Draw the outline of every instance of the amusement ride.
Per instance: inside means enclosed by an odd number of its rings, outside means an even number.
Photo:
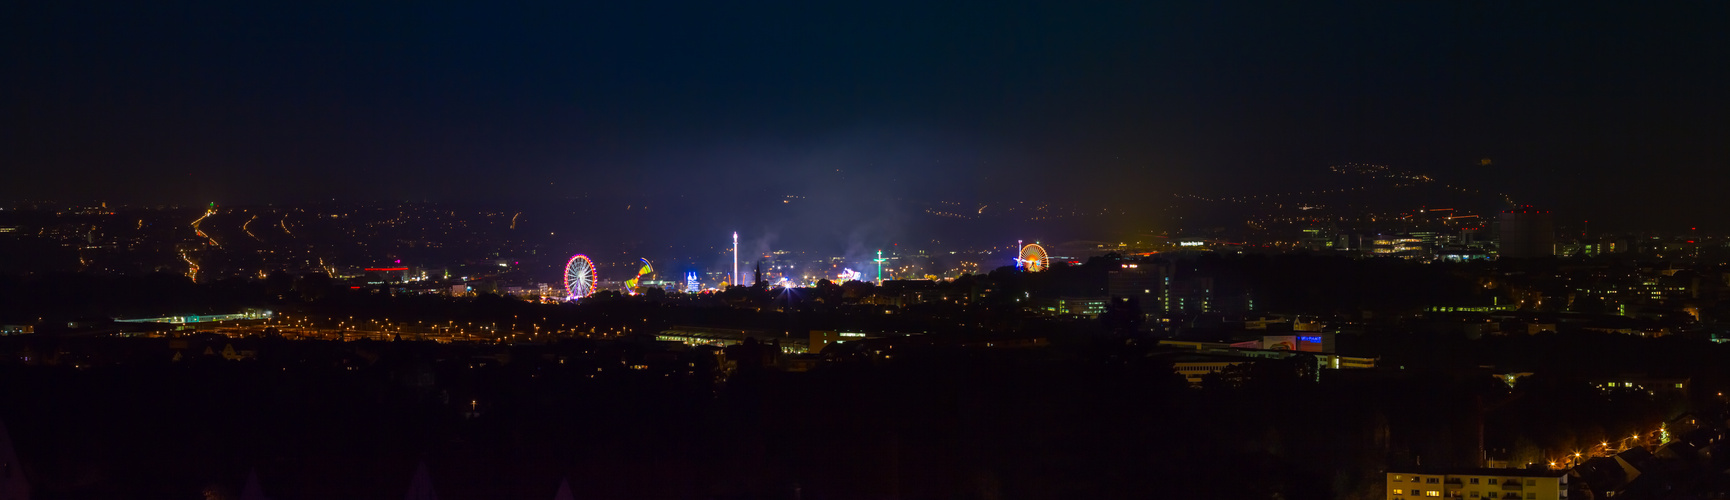
[[[565,268],[565,282],[567,293],[567,299],[574,301],[589,296],[595,291],[596,281],[595,267],[593,261],[583,254],[572,255]]]
[[[1034,244],[1027,244],[1022,247],[1017,262],[1023,269],[1029,272],[1038,272],[1049,269],[1050,259],[1045,249],[1036,243]]]
[[[625,281],[626,293],[635,294],[640,283],[645,280],[645,277],[652,278],[655,271],[650,262],[646,259],[639,259],[642,264],[635,276]]]

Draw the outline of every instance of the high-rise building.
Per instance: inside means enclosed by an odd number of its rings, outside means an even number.
[[[1536,209],[1526,206],[1517,209],[1504,211],[1499,215],[1499,255],[1504,258],[1528,258],[1555,256],[1555,237],[1553,219],[1549,211]]]
[[[1110,297],[1124,299],[1135,298],[1143,315],[1149,317],[1164,313],[1164,299],[1169,275],[1164,265],[1151,261],[1123,261],[1119,269],[1110,271],[1108,277],[1108,292]]]

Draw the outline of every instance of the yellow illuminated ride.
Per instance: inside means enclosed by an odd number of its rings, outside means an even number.
[[[1026,244],[1021,251],[1020,260],[1024,269],[1029,272],[1039,272],[1045,270],[1049,267],[1050,261],[1049,257],[1045,250],[1038,244]]]
[[[636,275],[625,282],[626,292],[634,294],[640,282],[644,279],[653,275],[654,270],[650,262],[645,259],[641,259],[642,265]]]

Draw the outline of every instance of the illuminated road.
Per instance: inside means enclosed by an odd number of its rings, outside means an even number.
[[[181,250],[180,255],[190,267],[187,272],[187,276],[195,283],[197,282],[197,274],[199,270],[199,266],[189,255],[186,250]]]
[[[289,213],[285,213],[280,221],[280,225],[285,234],[286,234],[292,238],[294,237],[294,234],[291,232],[286,224],[286,219]]]
[[[213,238],[208,235],[199,228],[199,225],[208,217],[215,214],[215,208],[213,207],[206,211],[203,215],[191,223],[191,227],[194,229],[196,234],[209,240],[210,245],[220,247],[220,244]]]

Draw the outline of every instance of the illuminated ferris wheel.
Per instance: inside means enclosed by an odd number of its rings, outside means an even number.
[[[565,282],[568,300],[575,300],[583,298],[593,293],[596,283],[594,264],[589,258],[580,254],[571,257],[565,269]]]
[[[1021,250],[1019,260],[1025,270],[1029,272],[1039,272],[1048,268],[1050,262],[1049,257],[1045,250],[1038,244],[1027,244]]]

